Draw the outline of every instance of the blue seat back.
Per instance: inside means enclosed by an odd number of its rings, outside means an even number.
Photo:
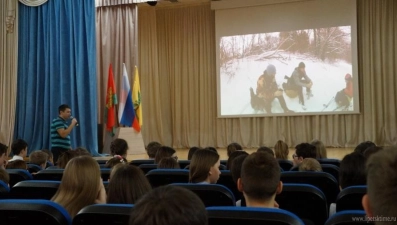
[[[29,163],[28,165],[27,163],[28,171],[31,173],[36,173],[42,170],[42,167],[38,166],[39,165]]]
[[[133,160],[128,164],[133,165],[139,167],[139,165],[144,164],[154,164],[154,159],[136,159],[138,160]]]
[[[207,207],[209,225],[229,225],[233,224],[260,225],[266,224],[279,225],[304,225],[301,219],[292,213],[281,209],[275,209],[254,207],[236,207],[231,206],[227,207]]]
[[[42,170],[38,172],[38,173],[34,175],[34,179],[37,180],[45,180],[60,181],[62,180],[64,169],[49,169],[47,168],[46,170]]]
[[[310,184],[320,189],[326,196],[328,205],[335,202],[337,196],[339,192],[339,187],[338,183],[335,178],[331,175],[327,173],[323,172],[291,171],[286,172],[281,172],[281,181],[284,183],[291,183]]]
[[[94,205],[87,206],[80,210],[77,214],[73,219],[73,225],[91,225],[95,224],[118,225],[128,225],[129,219],[133,206],[132,204],[96,204]]]
[[[280,166],[284,171],[288,171],[293,167],[293,163],[290,160],[278,159],[278,162]]]
[[[22,169],[6,169],[6,170],[9,175],[10,179],[9,183],[10,187],[14,186],[17,183],[21,181],[28,180],[32,180],[33,178],[31,174],[26,170]]]
[[[321,164],[321,165],[323,172],[329,173],[330,174],[335,177],[335,178],[339,185],[339,167],[335,165],[331,164]]]
[[[34,180],[29,180],[27,181],[23,181],[19,182],[11,188],[10,197],[16,199],[40,199],[49,200],[54,196],[57,191],[61,181]]]
[[[1,180],[0,181],[0,199],[5,199],[9,198],[10,188],[9,188],[8,184]]]
[[[338,159],[316,159],[318,160],[320,164],[332,164],[338,167],[340,167],[340,160]]]
[[[111,168],[100,168],[101,177],[103,181],[108,181],[110,176]]]
[[[187,167],[189,164],[190,166],[190,160],[178,160],[178,162],[180,166],[181,169],[183,169]]]
[[[72,220],[67,211],[63,207],[56,203],[48,200],[0,200],[0,212],[1,224],[14,225],[38,224],[43,225],[72,225]]]
[[[140,164],[138,167],[145,173],[143,174],[147,174],[150,171],[156,169],[157,169],[157,164],[153,164],[153,163],[151,164]]]
[[[362,204],[362,199],[365,194],[366,194],[367,190],[367,186],[365,185],[362,185],[358,186],[351,186],[346,188],[342,190],[341,191],[337,197],[336,204],[336,212],[342,211],[345,210],[364,210]]]
[[[235,202],[236,202],[235,198],[232,192],[226,187],[222,185],[212,184],[204,184],[182,183],[173,183],[175,184],[170,184],[172,185],[182,187],[190,190],[196,194],[203,202],[206,207],[213,206],[235,206]]]
[[[298,184],[286,183],[283,185],[283,189],[280,194],[276,195],[276,201],[279,205],[279,208],[286,210],[295,214],[306,221],[308,220],[315,224],[324,224],[328,217],[328,209],[327,200],[323,192],[315,186],[306,184]]]
[[[333,215],[326,221],[325,225],[355,225],[362,224],[373,225],[376,223],[369,221],[366,220],[366,215],[365,211],[361,210],[348,210],[344,211],[338,212]]]
[[[146,175],[146,176],[150,183],[153,188],[157,187],[174,183],[188,183],[189,179],[189,171],[184,169],[156,169],[149,171]]]

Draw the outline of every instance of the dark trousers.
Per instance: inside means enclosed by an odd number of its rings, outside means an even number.
[[[303,89],[303,87],[298,85],[297,84],[295,90],[297,91],[299,98],[299,104],[300,102],[303,106],[304,104]],[[304,80],[300,82],[303,82],[301,83],[309,84],[310,82],[311,81]],[[306,92],[309,93],[311,91],[310,88],[306,88]]]
[[[60,147],[53,147],[52,146],[51,151],[53,155],[53,160],[54,164],[57,164],[57,161],[60,156],[65,152],[71,149],[67,149]]]
[[[289,111],[284,98],[282,94],[281,96],[275,96],[277,97],[274,97],[278,99],[281,106],[284,111],[285,112]],[[271,107],[272,101],[275,99],[270,99],[272,100],[265,100],[265,104],[264,104],[266,112],[268,113],[272,113],[271,111]]]

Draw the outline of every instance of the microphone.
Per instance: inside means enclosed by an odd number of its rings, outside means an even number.
[[[71,121],[73,119],[75,118],[72,116],[70,116]],[[79,123],[77,121],[76,126],[79,126]]]

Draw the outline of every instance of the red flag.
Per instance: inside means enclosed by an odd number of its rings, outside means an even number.
[[[117,103],[117,98],[115,84],[113,76],[112,67],[111,63],[109,67],[108,77],[108,81],[106,99],[105,118],[106,126],[106,130],[112,133],[112,137],[115,133],[114,131],[116,124],[116,120],[115,116],[116,116],[115,106],[118,102]]]

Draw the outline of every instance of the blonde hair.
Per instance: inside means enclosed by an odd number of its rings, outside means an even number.
[[[318,159],[327,158],[327,152],[325,147],[323,143],[319,140],[314,140],[310,143],[316,147],[316,158]]]
[[[46,163],[48,159],[48,154],[40,150],[37,150],[30,153],[29,158],[29,162],[36,165],[41,166],[42,164],[46,164]]]
[[[68,162],[64,171],[60,186],[59,186],[58,190],[51,200],[61,205],[68,211],[69,215],[73,218],[83,207],[94,204],[99,192],[100,188],[101,177],[99,164],[92,157],[86,156],[80,156],[72,159]]]
[[[322,172],[322,168],[320,164],[316,159],[312,158],[305,158],[299,166],[299,171],[309,171]]]
[[[278,140],[275,145],[274,148],[275,155],[276,159],[282,159],[287,160],[288,158],[289,151],[288,146],[286,143],[281,140]]]

